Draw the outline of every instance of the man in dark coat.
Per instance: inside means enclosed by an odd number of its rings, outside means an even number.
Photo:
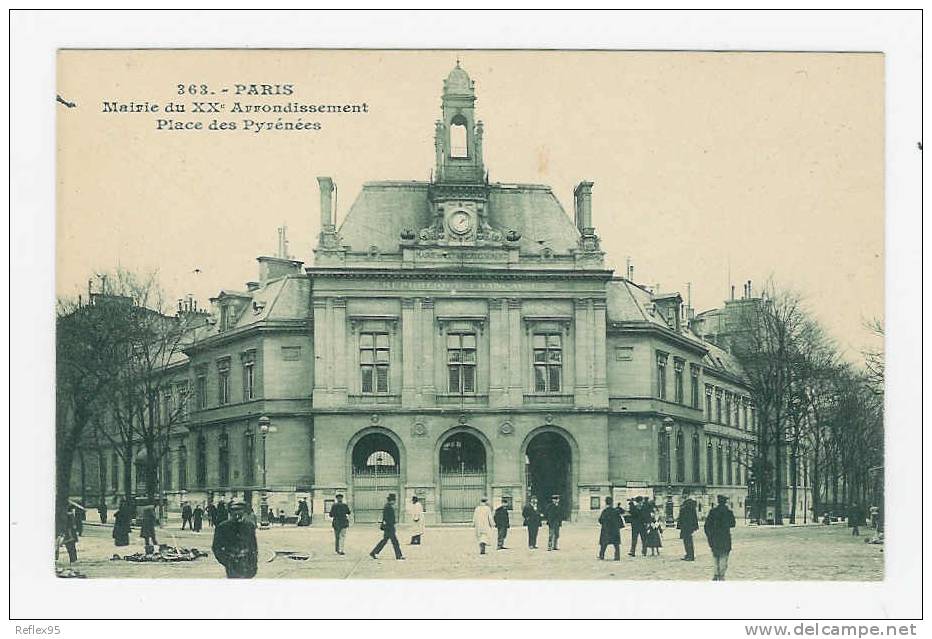
[[[501,504],[495,511],[493,517],[497,532],[497,550],[505,549],[504,542],[507,535],[510,524],[508,509],[505,504]]]
[[[538,509],[538,505],[537,498],[532,496],[530,499],[530,503],[526,503],[522,510],[523,523],[527,527],[528,535],[528,545],[529,549],[537,549],[537,538],[539,529],[541,522],[541,515]]]
[[[727,506],[727,497],[723,495],[717,495],[717,505],[711,509],[705,521],[704,530],[714,559],[715,569],[713,580],[725,580],[725,574],[727,570],[728,560],[732,545],[730,529],[734,527],[736,523],[733,513]]]
[[[620,530],[624,525],[620,510],[612,505],[612,497],[606,497],[605,502],[606,506],[600,514],[599,521],[601,527],[599,540],[600,550],[598,558],[604,561],[605,550],[610,544],[614,550],[614,561],[620,561]]]
[[[677,520],[677,525],[680,531],[680,538],[683,540],[685,555],[682,560],[689,561],[695,561],[695,556],[694,545],[692,536],[699,528],[696,502],[690,496],[689,491],[683,490],[683,502],[681,503]]]
[[[546,508],[544,515],[547,520],[548,528],[548,551],[555,550],[559,550],[558,545],[561,525],[564,520],[564,515],[559,495],[554,494],[551,498],[551,502]]]
[[[247,510],[245,502],[231,502],[230,509],[230,517],[217,525],[214,534],[212,548],[215,558],[225,567],[227,578],[252,578],[257,574],[258,552],[255,526],[244,519]]]
[[[337,554],[344,555],[346,532],[349,526],[349,516],[351,512],[347,504],[343,502],[343,494],[335,494],[336,502],[331,505],[328,515],[332,518],[332,526],[334,533],[335,550]]]
[[[628,555],[634,558],[636,551],[638,539],[640,538],[642,547],[642,555],[646,555],[647,527],[649,520],[649,514],[646,510],[646,502],[642,496],[637,496],[634,501],[629,511],[629,519],[631,526],[631,545]]]
[[[213,527],[217,525],[216,516],[216,506],[211,502],[209,502],[206,508],[209,526]]]
[[[848,524],[852,529],[852,536],[859,536],[859,528],[863,526],[865,517],[864,512],[857,503],[851,505],[848,511]]]
[[[204,514],[204,511],[200,504],[198,503],[193,510],[192,514],[193,526],[193,531],[199,533],[202,528],[202,522]]]
[[[215,518],[215,525],[220,526],[218,525],[222,523],[228,519],[228,515],[227,506],[224,500],[222,498],[218,504],[216,509]]]
[[[192,508],[188,502],[184,502],[181,512],[182,524],[181,530],[184,530],[186,526],[191,527],[191,521],[193,514]]]
[[[77,508],[73,507],[68,510],[65,522],[65,526],[59,539],[59,545],[65,545],[69,556],[69,563],[74,563],[78,558],[76,546],[78,542],[78,536],[76,528],[77,516]],[[56,552],[56,560],[57,558],[57,550]]]
[[[391,541],[395,555],[396,560],[401,560],[405,559],[402,555],[401,549],[396,534],[396,525],[397,521],[395,507],[396,496],[392,492],[387,496],[387,500],[383,509],[380,527],[383,532],[383,537],[369,554],[373,559],[377,559],[378,553],[383,549],[387,542]]]
[[[106,524],[108,519],[108,509],[105,501],[102,501],[98,507],[99,518],[101,523]]]
[[[155,514],[155,507],[150,504],[143,508],[140,536],[143,540],[148,549],[149,545],[154,548],[158,545],[155,529],[157,524],[157,520]]]

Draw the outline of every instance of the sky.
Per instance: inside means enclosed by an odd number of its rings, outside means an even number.
[[[157,271],[170,300],[191,292],[203,305],[222,288],[239,289],[257,276],[256,256],[276,253],[277,228],[286,223],[292,256],[311,264],[319,230],[318,176],[331,176],[338,187],[338,224],[365,180],[427,180],[433,165],[433,122],[439,117],[442,82],[458,59],[477,85],[477,117],[484,122],[484,159],[492,181],[549,184],[570,215],[574,184],[593,180],[593,220],[609,265],[621,276],[630,257],[637,282],[686,295],[688,282],[698,311],[720,306],[733,284],[739,297],[746,279],[759,291],[766,281],[796,291],[850,359],[875,343],[863,323],[884,316],[884,59],[882,54],[497,51],[112,51],[60,51],[57,93],[76,107],[58,109],[56,291],[62,297],[85,292],[89,278],[118,266],[139,272]],[[222,101],[228,109],[237,98],[243,103],[367,103],[366,114],[301,114],[303,121],[320,121],[320,131],[241,131],[244,114],[191,114],[191,101]],[[103,113],[103,101],[188,104],[187,113]],[[215,118],[240,124],[239,131],[157,130],[157,118],[206,124]],[[294,85],[292,96],[234,96],[236,84]],[[206,85],[214,96],[178,96],[178,85]],[[253,116],[256,120],[277,121],[278,115]]]

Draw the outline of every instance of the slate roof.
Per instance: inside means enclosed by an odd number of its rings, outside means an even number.
[[[338,230],[343,242],[354,251],[365,251],[376,245],[382,253],[398,253],[401,231],[407,229],[417,231],[430,225],[432,219],[427,182],[366,182]],[[567,254],[578,245],[579,231],[549,187],[530,184],[490,184],[489,188],[488,219],[492,227],[501,231],[515,230],[522,234],[518,249],[524,254],[537,254],[543,247],[548,247],[556,254]]]

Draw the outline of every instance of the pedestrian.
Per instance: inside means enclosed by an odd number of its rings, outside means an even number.
[[[227,578],[252,578],[257,574],[258,562],[258,551],[256,535],[256,527],[245,519],[247,508],[245,502],[231,501],[228,512],[229,517],[217,525],[213,536],[212,550],[217,561],[225,567]]]
[[[311,522],[310,510],[306,498],[302,497],[299,501],[298,508],[296,512],[298,519],[297,525],[301,527],[310,526]]]
[[[677,519],[677,526],[680,532],[680,537],[683,542],[685,555],[681,560],[688,561],[695,561],[695,555],[694,545],[692,537],[699,527],[698,521],[697,506],[696,502],[692,499],[688,490],[683,490],[683,500],[680,507]]]
[[[411,504],[409,508],[409,513],[412,523],[412,535],[409,545],[421,545],[421,540],[422,536],[425,532],[424,513],[423,505],[421,504],[418,496],[414,495],[411,499]]]
[[[105,501],[102,500],[98,507],[98,511],[101,524],[106,524],[108,519],[108,509]]]
[[[279,509],[279,513],[278,518],[280,527],[284,526],[286,522],[286,515],[284,509]]]
[[[537,549],[537,538],[539,529],[541,522],[541,515],[538,509],[538,502],[536,497],[532,496],[529,503],[526,503],[522,510],[523,524],[527,527],[528,537],[528,545],[529,549]]]
[[[495,510],[493,518],[494,523],[497,530],[497,550],[507,549],[504,544],[510,525],[510,520],[507,506],[503,503]]]
[[[853,503],[848,511],[848,524],[852,529],[852,536],[860,536],[859,529],[864,526],[864,513],[860,506],[856,503]]]
[[[58,546],[65,545],[69,556],[69,563],[73,563],[78,560],[76,547],[79,537],[76,530],[77,524],[77,516],[76,509],[73,507],[68,510],[65,520],[64,527],[58,541]],[[57,557],[57,549],[56,551],[56,559]]]
[[[551,502],[547,507],[544,513],[548,526],[548,551],[555,551],[559,550],[558,545],[559,541],[560,529],[565,517],[560,501],[560,497],[557,493],[551,496]]]
[[[258,527],[258,523],[256,515],[250,503],[244,501],[245,505],[245,512],[243,516],[243,520],[251,524],[255,527]]]
[[[647,512],[647,506],[643,497],[639,495],[634,500],[629,511],[629,515],[631,527],[631,543],[629,556],[635,557],[638,539],[641,540],[642,555],[646,555],[646,539],[648,515]]]
[[[651,511],[649,515],[650,520],[647,526],[646,539],[646,547],[650,549],[652,556],[659,556],[662,545],[662,535],[663,529],[661,521],[657,517],[655,512]]]
[[[146,548],[146,554],[150,554],[150,546],[153,550],[158,544],[155,529],[157,524],[154,505],[150,504],[146,504],[143,508],[142,521],[141,525],[140,536],[144,541]]]
[[[222,498],[218,503],[216,509],[214,520],[214,525],[218,526],[222,523],[227,520],[228,516],[227,504]]]
[[[480,499],[479,505],[474,509],[473,520],[473,524],[481,555],[486,555],[486,548],[491,542],[491,533],[495,526],[493,519],[491,510],[488,503],[488,498],[484,496]]]
[[[129,506],[124,499],[121,499],[114,517],[114,525],[112,535],[116,547],[123,547],[129,545],[129,535],[131,531],[131,525],[132,517]]]
[[[404,560],[396,534],[396,528],[397,520],[395,507],[396,497],[394,493],[390,493],[387,497],[386,503],[383,508],[380,528],[383,532],[383,537],[372,550],[369,554],[373,559],[377,559],[378,553],[383,549],[387,542],[391,542],[395,555],[396,560]]]
[[[600,549],[598,559],[604,561],[605,551],[610,544],[614,551],[614,561],[620,561],[620,533],[621,529],[624,525],[619,509],[613,506],[611,497],[606,497],[605,502],[606,506],[601,513],[598,521],[601,527],[599,541]]]
[[[216,507],[212,502],[208,502],[206,509],[208,520],[208,524],[210,527],[214,527],[217,525],[217,521],[216,517],[217,515],[217,511]]]
[[[85,518],[85,510],[82,504],[74,504],[73,509],[75,520],[75,528],[76,532],[79,537],[83,535],[83,522]]]
[[[734,515],[727,505],[727,497],[723,495],[717,495],[717,505],[710,510],[704,525],[704,529],[714,560],[715,570],[713,580],[724,580],[728,565],[728,561],[732,546],[730,529],[736,524]]]
[[[181,512],[182,524],[181,530],[185,530],[186,526],[190,528],[192,527],[192,520],[193,512],[189,502],[185,501],[183,504]]]
[[[332,518],[332,527],[334,532],[335,550],[338,555],[345,555],[345,544],[346,532],[349,526],[349,518],[350,510],[347,504],[343,503],[343,495],[338,493],[335,497],[337,501],[330,508],[328,515]]]
[[[193,528],[194,533],[200,533],[202,528],[202,522],[204,514],[204,510],[199,502],[193,510],[192,514]]]

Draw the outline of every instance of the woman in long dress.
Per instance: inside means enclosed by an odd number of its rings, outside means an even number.
[[[482,497],[480,503],[474,511],[473,520],[477,541],[479,545],[481,555],[486,554],[486,547],[491,543],[492,537],[492,533],[495,529],[492,513],[487,497]]]
[[[129,536],[131,529],[131,515],[130,510],[125,500],[121,500],[118,509],[115,514],[114,519],[114,526],[112,534],[115,546],[120,547],[129,546]]]

